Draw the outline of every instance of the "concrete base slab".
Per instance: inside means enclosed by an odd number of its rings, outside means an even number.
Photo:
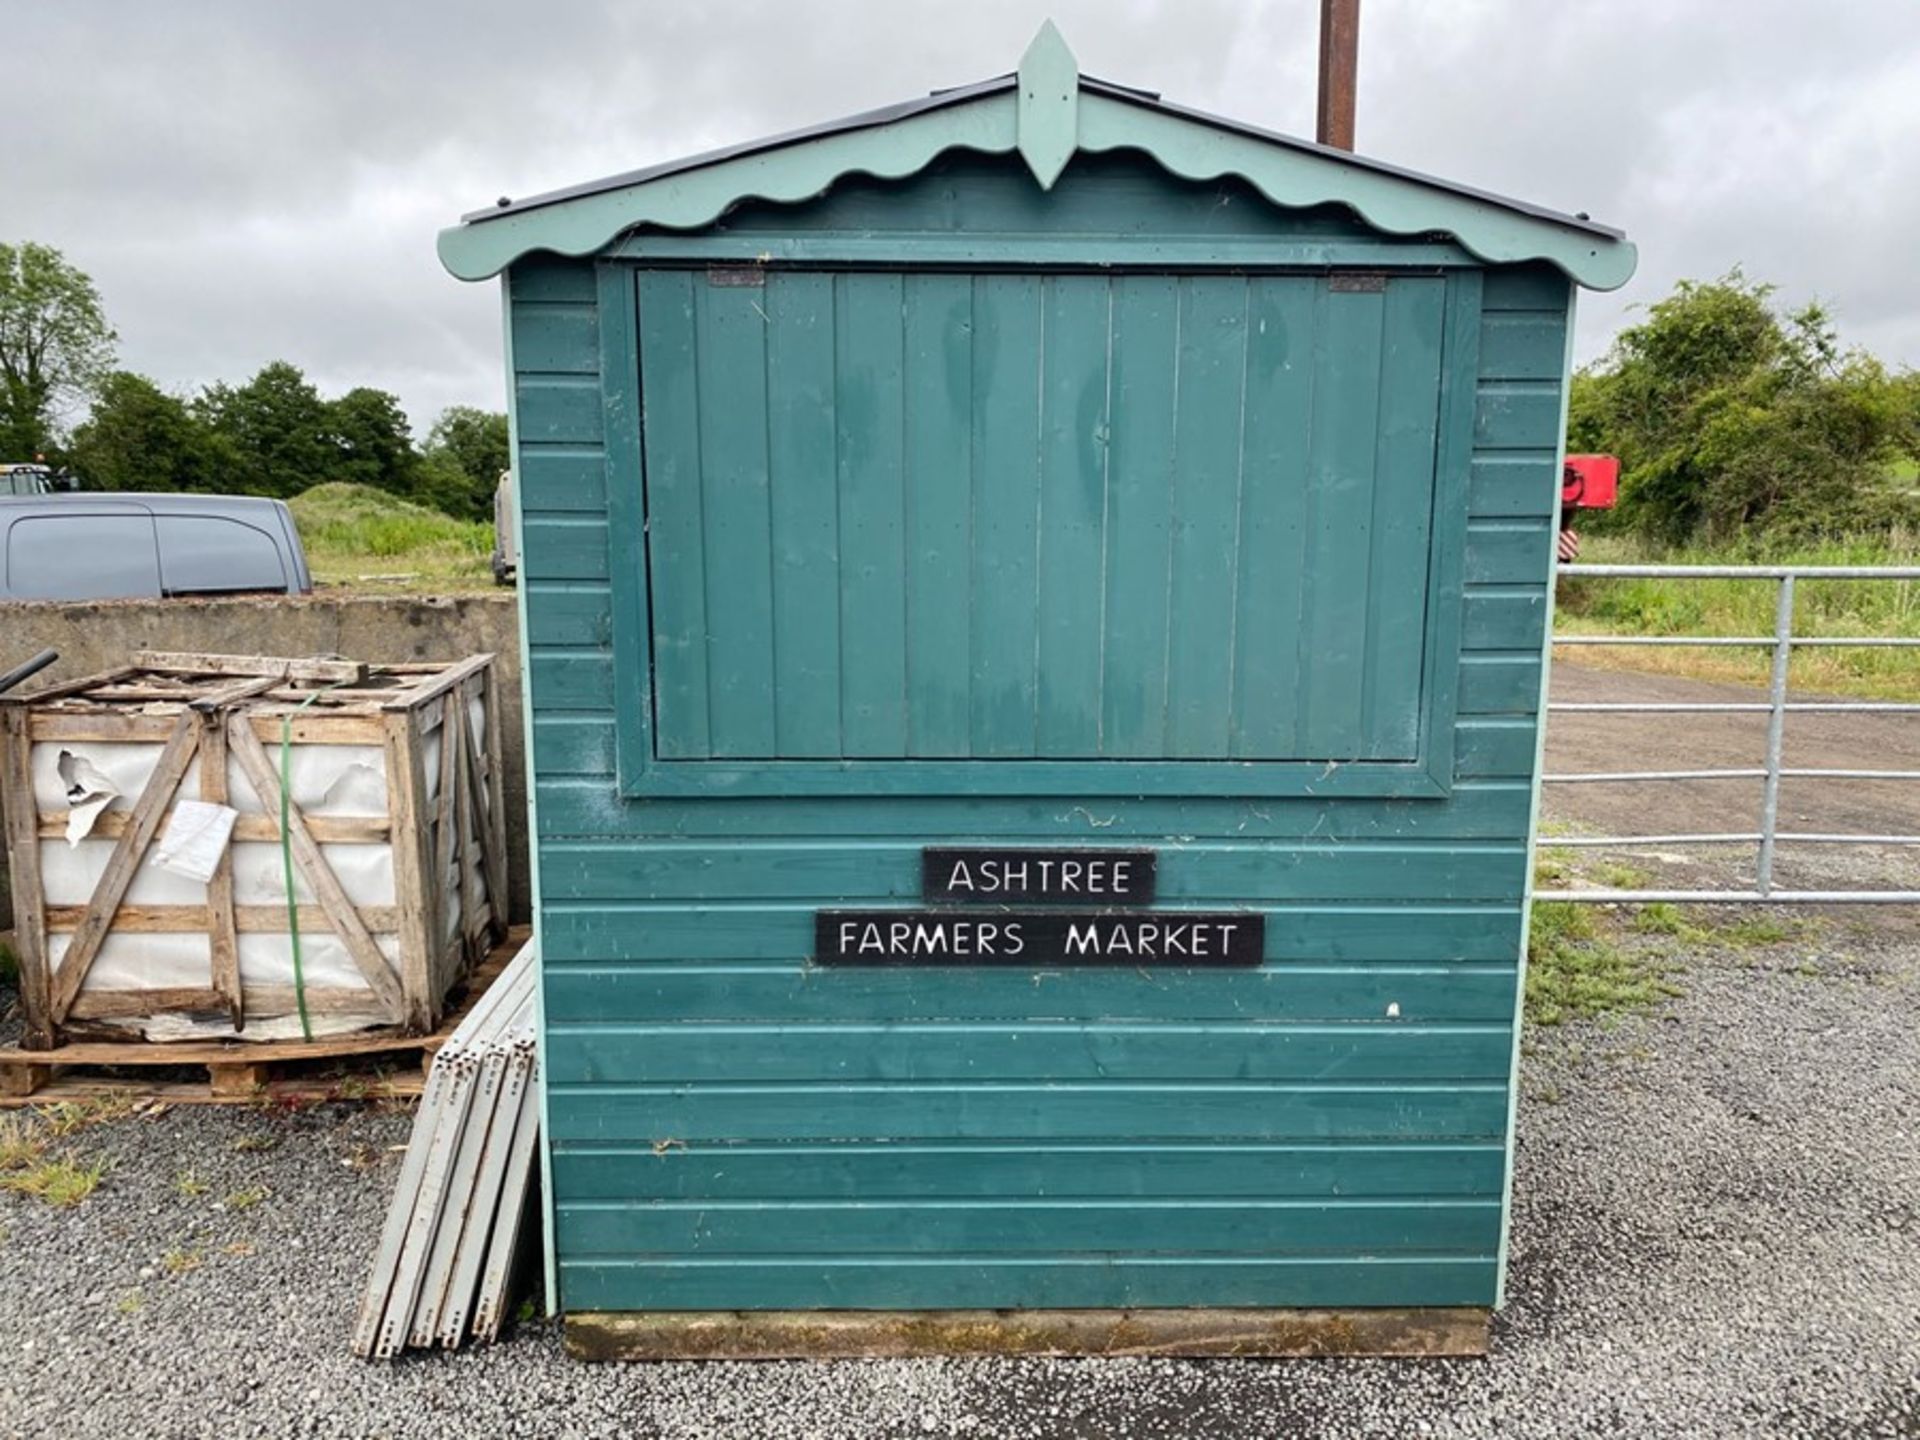
[[[1491,1312],[1477,1307],[1331,1310],[1243,1309],[668,1312],[571,1314],[564,1321],[569,1353],[586,1360],[807,1359],[956,1355],[1215,1356],[1268,1357],[1347,1356],[1478,1356],[1487,1352]]]

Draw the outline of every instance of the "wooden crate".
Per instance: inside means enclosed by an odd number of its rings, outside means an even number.
[[[0,701],[0,740],[27,1048],[45,1049],[75,1038],[168,1026],[195,1039],[282,1037],[301,1005],[322,1029],[392,1026],[404,1034],[429,1035],[444,1018],[446,998],[506,929],[507,882],[497,676],[489,654],[454,662],[371,666],[349,661],[138,652],[127,667]],[[71,812],[44,802],[61,787],[48,768],[81,751],[135,779],[86,832],[99,869],[82,904],[47,881],[71,888],[75,861],[63,851]],[[193,797],[238,809],[232,837],[210,881],[141,877],[179,799]],[[301,775],[323,777],[352,754],[365,802],[360,813],[339,813],[332,785],[317,799]],[[303,946],[334,957],[332,978],[315,984],[272,959],[297,928]],[[165,952],[164,981],[127,983],[140,954]],[[373,878],[389,904],[351,897],[338,869]],[[205,935],[205,975],[179,975],[180,957]],[[117,984],[94,973],[107,946],[114,947]],[[296,877],[293,905],[280,866],[289,858]],[[138,889],[168,893],[169,903],[141,903]],[[236,853],[252,857],[237,892]],[[291,794],[281,796],[283,757]]]

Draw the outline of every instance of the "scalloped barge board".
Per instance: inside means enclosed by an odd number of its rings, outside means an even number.
[[[1417,1308],[1409,1309],[1239,1309],[674,1312],[569,1314],[565,1320],[567,1349],[578,1359],[609,1361],[830,1359],[962,1355],[1240,1357],[1251,1358],[1400,1356],[1405,1357],[1484,1356],[1488,1349],[1491,1311],[1479,1308]]]
[[[1080,76],[1070,51],[1049,23],[1026,54],[1015,84],[1001,89],[994,81],[904,108],[899,117],[863,124],[864,117],[773,140],[635,175],[631,183],[521,202],[493,215],[481,212],[439,233],[438,252],[444,267],[461,280],[484,280],[537,249],[575,257],[596,253],[639,226],[681,231],[704,228],[747,199],[790,203],[817,197],[849,174],[905,179],[951,150],[1021,154],[1042,188],[1049,188],[1075,152],[1132,148],[1150,156],[1171,173],[1193,181],[1236,175],[1283,208],[1341,204],[1382,233],[1405,236],[1442,232],[1489,265],[1547,261],[1589,289],[1614,290],[1632,276],[1638,255],[1632,243],[1577,216],[1560,216],[1280,136],[1270,136]]]

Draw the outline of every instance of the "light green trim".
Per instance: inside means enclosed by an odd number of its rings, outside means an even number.
[[[1375,229],[1400,236],[1443,230],[1480,259],[1497,264],[1544,260],[1557,266],[1580,284],[1600,291],[1618,288],[1632,275],[1638,254],[1631,243],[1571,229],[1475,198],[1422,185],[1418,181],[1345,164],[1325,156],[1218,129],[1198,121],[1089,93],[1082,96],[1079,112],[1079,147],[1089,151],[1141,149],[1173,174],[1195,181],[1237,175],[1277,205],[1301,208],[1330,203],[1345,204]]]
[[[1050,19],[1044,23],[1022,59],[1017,75],[1018,149],[1043,190],[1050,190],[1078,147],[1078,104],[1080,88],[1077,62]]]
[[[1553,627],[1557,582],[1558,548],[1554,544],[1547,583],[1540,680],[1536,703],[1535,749],[1531,782],[1519,949],[1517,958],[1501,1210],[1501,1228],[1496,1264],[1495,1309],[1505,1304],[1513,1218],[1512,1208],[1528,953],[1546,749]],[[1574,351],[1577,291],[1568,292],[1559,425],[1554,472],[1557,478],[1563,465]],[[1556,539],[1562,522],[1561,487],[1555,482],[1551,530]]]
[[[1611,290],[1625,283],[1637,263],[1635,246],[1405,177],[1344,162],[1340,158],[1218,128],[1200,120],[1106,97],[1080,86],[1071,53],[1049,25],[1026,52],[1016,91],[987,94],[868,128],[832,133],[606,191],[451,227],[439,233],[438,251],[444,267],[461,279],[485,279],[536,249],[577,257],[601,251],[636,226],[690,231],[710,224],[737,204],[754,198],[788,204],[821,195],[843,176],[860,173],[894,180],[915,174],[950,149],[1022,155],[1043,188],[1050,187],[1076,151],[1141,150],[1174,175],[1197,181],[1237,175],[1279,206],[1345,205],[1380,232],[1407,236],[1442,232],[1491,265],[1545,260],[1588,288]]]
[[[845,132],[526,211],[448,228],[440,233],[437,248],[444,267],[459,279],[476,280],[491,277],[528,252],[543,250],[579,257],[601,250],[628,229],[642,224],[692,230],[711,222],[748,198],[789,203],[820,195],[845,174],[863,173],[894,180],[916,174],[944,151],[957,148],[1004,154],[1016,148],[1016,103],[1013,93],[1001,93],[865,130]]]
[[[535,738],[528,589],[524,571],[527,548],[524,519],[525,497],[521,479],[512,297],[509,283],[502,279],[501,292],[510,465],[514,476],[512,516],[516,562],[515,591],[519,654],[523,753],[527,758],[529,781],[527,786],[528,860],[532,934],[528,943],[535,948],[535,965],[542,971],[536,989],[536,1083],[540,1086],[539,1102],[542,1232],[542,1268],[544,1313],[549,1319],[559,1313],[559,1282],[551,1153],[547,1047],[545,1015],[540,856],[542,830],[538,818],[537,784],[531,783]]]

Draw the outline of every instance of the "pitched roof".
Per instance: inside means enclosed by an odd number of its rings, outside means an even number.
[[[1545,260],[1590,289],[1616,289],[1634,272],[1636,249],[1611,227],[1166,102],[1156,94],[1083,75],[1050,22],[1030,45],[1018,72],[791,132],[475,211],[438,237],[441,262],[459,279],[484,279],[536,249],[577,256],[595,252],[638,225],[687,230],[705,226],[748,198],[790,203],[818,196],[850,172],[894,179],[912,176],[949,149],[1022,155],[1041,187],[1050,188],[1075,152],[1128,148],[1146,152],[1171,173],[1197,181],[1235,174],[1280,206],[1346,205],[1377,230],[1393,234],[1444,233],[1490,264]]]

